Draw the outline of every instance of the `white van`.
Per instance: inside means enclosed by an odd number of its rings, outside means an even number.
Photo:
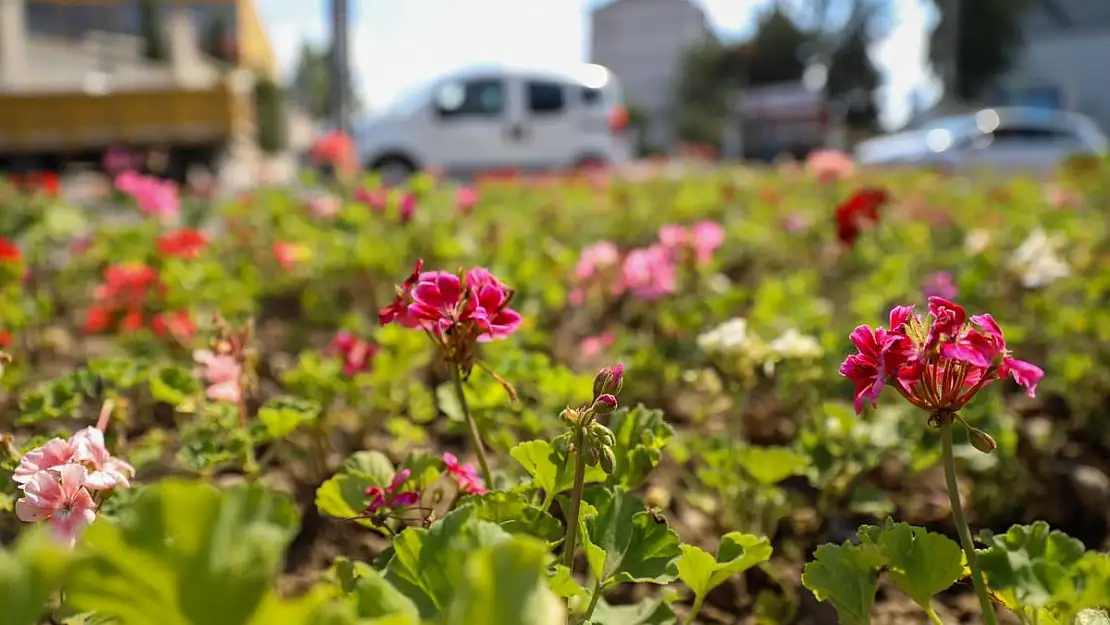
[[[512,169],[524,172],[566,170],[581,166],[616,165],[631,159],[631,141],[627,135],[628,113],[623,101],[619,82],[609,69],[596,65],[583,65],[577,72],[561,72],[503,67],[467,69],[451,73],[404,96],[381,115],[357,122],[353,134],[363,166],[379,172],[387,182],[397,182],[422,169],[436,168],[451,176],[467,177],[482,172]]]

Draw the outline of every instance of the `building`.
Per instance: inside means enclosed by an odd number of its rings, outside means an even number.
[[[1110,56],[1110,2],[1087,0],[1043,0],[1030,9],[1024,19],[1024,50],[1011,71],[999,81],[991,103],[1053,106],[1077,111],[1093,118],[1106,130],[1110,130],[1110,92],[1106,80],[1106,63]]]
[[[590,61],[610,68],[621,81],[627,102],[643,112],[646,123],[645,143],[654,146],[671,146],[674,142],[670,121],[671,96],[682,56],[690,47],[715,36],[704,10],[690,0],[613,0],[593,11],[591,18]]]

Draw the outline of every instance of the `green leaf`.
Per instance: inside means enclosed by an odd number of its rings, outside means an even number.
[[[259,409],[258,418],[265,425],[268,435],[273,439],[280,439],[284,438],[303,425],[317,420],[323,409],[318,402],[286,395],[271,398]]]
[[[279,598],[272,586],[283,563],[285,548],[295,532],[298,514],[291,500],[257,484],[220,491],[205,483],[170,479],[145,489],[120,516],[118,524],[99,522],[90,527],[80,551],[82,556],[65,585],[67,607],[114,616],[128,625],[240,625],[266,622],[311,623],[322,595],[287,601]]]
[[[457,422],[462,422],[466,419],[461,405],[459,402],[453,383],[448,382],[441,384],[435,390],[436,402],[440,410],[449,420]]]
[[[625,582],[666,584],[677,578],[677,561],[682,552],[678,535],[663,521],[656,520],[647,510],[645,504],[622,488],[590,489],[591,502],[597,510],[583,519],[583,544],[587,549],[587,556],[595,575],[605,585]],[[602,557],[597,557],[600,550]]]
[[[531,504],[524,495],[518,492],[495,491],[479,496],[466,498],[463,506],[475,508],[478,519],[489,521],[497,524],[508,533],[515,534],[527,534],[549,542],[557,542],[563,535],[563,525],[550,514],[538,507]]]
[[[431,525],[428,529],[412,528],[400,533],[393,541],[393,554],[384,568],[384,578],[414,602],[423,618],[433,618],[448,605],[462,575],[466,556],[483,547],[509,540],[510,534],[492,522],[477,520],[475,508],[465,507],[453,511]]]
[[[510,450],[510,455],[519,462],[532,479],[533,485],[544,492],[545,503],[549,503],[555,496],[567,491],[573,487],[573,462],[577,456],[569,453],[567,462],[562,462],[548,441],[534,440],[518,444]],[[604,482],[608,477],[599,466],[587,467],[585,483]]]
[[[390,483],[395,472],[393,465],[385,455],[376,451],[360,451],[348,457],[343,463],[337,473],[323,483],[316,491],[315,504],[322,515],[343,519],[354,519],[358,523],[366,527],[376,527],[373,520],[362,518],[357,518],[368,502],[365,490],[372,486],[385,486]]]
[[[613,606],[603,599],[599,600],[589,623],[599,625],[672,625],[677,622],[676,615],[670,605],[662,595],[643,599],[633,604]]]
[[[348,457],[341,465],[339,473],[356,476],[370,481],[372,485],[386,486],[391,480],[395,472],[393,464],[383,453],[376,451],[359,451]]]
[[[751,446],[743,449],[737,460],[746,473],[759,483],[765,485],[773,485],[791,476],[799,474],[806,468],[809,461],[808,456],[782,446],[760,447]]]
[[[187,405],[199,394],[200,384],[194,375],[186,368],[176,365],[165,365],[153,371],[149,378],[149,388],[154,399],[176,407]]]
[[[1031,525],[1015,525],[1003,535],[996,535],[987,530],[981,532],[980,541],[988,547],[979,552],[979,563],[991,589],[1011,591],[1018,604],[1028,608],[1043,608],[1055,600],[1066,599],[1074,592],[1074,569],[1084,555],[1084,547],[1081,542],[1057,530],[1051,530],[1046,522],[1038,521]]]
[[[389,583],[381,573],[368,566],[359,567],[358,577],[354,581],[354,589],[353,594],[355,598],[357,615],[361,618],[374,618],[399,615],[407,617],[415,622],[419,621],[419,613],[414,603]]]
[[[726,581],[732,576],[743,572],[760,563],[768,560],[772,552],[772,548],[768,539],[738,532],[730,532],[722,537],[716,557],[695,546],[685,544],[681,546],[682,554],[677,563],[678,577],[700,598],[704,598],[710,591]]]
[[[861,528],[860,535],[867,535],[872,542],[877,545],[886,559],[890,577],[896,585],[927,611],[931,611],[931,598],[954,584],[963,574],[963,552],[959,545],[945,536],[903,523],[895,523],[883,528],[873,526]]]
[[[566,620],[566,614],[562,604],[548,586],[545,573],[546,561],[549,556],[547,545],[530,537],[518,536],[510,540],[500,542],[480,549],[468,558],[454,596],[447,609],[444,620],[445,625],[562,625]]]
[[[587,597],[587,592],[575,580],[569,568],[561,564],[559,564],[554,567],[549,576],[548,581],[553,592],[559,597],[565,599],[576,597]]]
[[[611,416],[610,428],[614,433],[616,444],[613,449],[616,461],[614,470],[608,479],[608,484],[621,486],[630,489],[640,486],[660,461],[663,448],[674,432],[673,428],[665,422],[663,412],[659,410],[649,410],[640,405],[630,409],[620,409]]]
[[[820,601],[828,600],[836,609],[841,625],[870,625],[869,614],[875,600],[880,568],[885,562],[878,548],[871,544],[852,545],[849,541],[841,545],[824,544],[817,548],[814,560],[805,565],[801,582]]]
[[[12,549],[0,549],[0,625],[33,625],[39,623],[45,612],[44,607],[50,597],[58,588],[72,558],[71,554],[56,542],[48,529],[43,526],[23,530]]]

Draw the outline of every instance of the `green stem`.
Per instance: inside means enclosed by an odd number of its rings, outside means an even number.
[[[564,563],[572,573],[578,526],[578,522],[584,485],[586,466],[585,454],[581,451],[585,440],[580,427],[575,437],[575,469],[573,486],[571,494],[570,509],[566,519],[567,523],[564,541]]]
[[[980,603],[986,625],[997,625],[997,619],[993,605],[988,595],[986,585],[977,561],[977,556],[969,527],[963,512],[956,477],[955,461],[953,451],[952,416],[943,416],[940,420],[940,430],[942,441],[942,456],[946,481],[954,522],[971,572],[972,582]]]
[[[452,368],[454,388],[467,424],[472,446],[474,447],[486,487],[490,489],[494,488],[492,476],[480,432],[470,410],[465,394],[460,369],[455,364]]]
[[[595,582],[595,584],[591,600],[583,617],[583,621],[588,622],[591,618],[594,611],[602,595],[602,584],[600,579]]]
[[[927,613],[931,622],[935,625],[944,625],[943,621],[939,617],[933,609],[930,606],[927,610]]]
[[[683,625],[692,625],[695,623],[695,619],[703,605],[704,597],[700,595],[697,595],[690,611],[683,623]]]

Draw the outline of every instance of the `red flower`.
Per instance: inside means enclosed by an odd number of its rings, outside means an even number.
[[[865,402],[874,404],[885,386],[892,386],[911,403],[934,416],[940,413],[954,413],[960,410],[983,388],[995,380],[1009,376],[1032,397],[1045,372],[1035,365],[1013,358],[999,326],[989,314],[972,316],[969,323],[964,307],[938,297],[931,297],[928,315],[924,320],[908,306],[896,306],[890,313],[890,330],[860,325],[850,336],[858,351],[850,355],[840,367],[840,374],[855,382],[855,411],[860,412]]]
[[[850,247],[855,243],[861,233],[864,222],[877,223],[879,218],[879,210],[889,199],[889,195],[886,190],[879,188],[866,188],[858,191],[836,208],[835,215],[838,239],[845,245]]]
[[[0,348],[6,348],[10,347],[12,343],[13,337],[11,332],[7,330],[0,330]]]
[[[18,247],[8,240],[4,238],[0,237],[0,262],[7,263],[18,263],[21,259],[21,253]]]
[[[161,255],[190,259],[198,257],[205,248],[208,242],[208,238],[202,231],[195,229],[184,229],[165,234],[158,238],[158,250]]]
[[[174,311],[172,312],[160,313],[154,316],[151,321],[151,329],[158,338],[172,337],[183,343],[188,343],[193,339],[196,333],[196,327],[188,311]]]
[[[396,296],[393,302],[379,311],[378,315],[380,325],[386,325],[396,320],[404,327],[418,327],[418,323],[407,314],[408,306],[411,301],[411,292],[419,281],[423,267],[423,260],[419,259],[416,263],[411,273],[404,281],[402,286],[397,288]]]

